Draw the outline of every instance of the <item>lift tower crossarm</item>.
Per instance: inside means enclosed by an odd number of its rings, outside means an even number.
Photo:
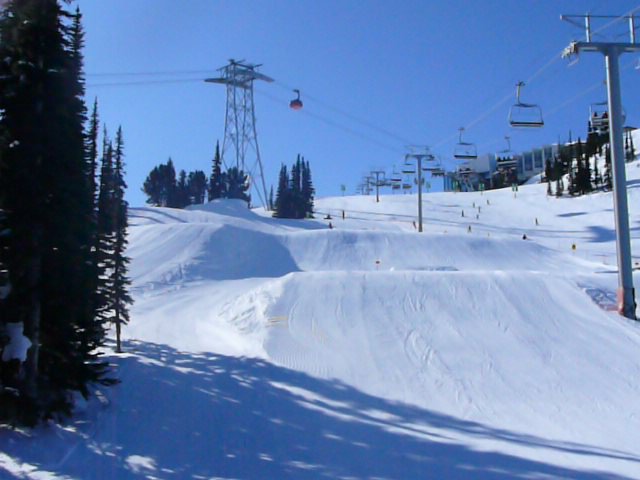
[[[635,16],[628,16],[616,17],[612,16],[574,15],[562,15],[561,19],[585,29],[585,41],[574,41],[563,51],[563,57],[578,55],[583,52],[599,52],[604,55],[607,80],[610,143],[612,156],[614,207],[618,269],[618,312],[628,318],[636,320],[635,292],[633,284],[631,251],[626,184],[626,176],[623,146],[623,113],[620,88],[619,57],[624,53],[640,51],[640,44],[636,43],[635,35],[636,25]],[[628,19],[629,43],[592,41],[592,36],[598,32],[593,32],[591,22],[592,18],[605,18]],[[584,22],[583,26],[575,19],[582,18]],[[604,28],[617,22],[615,20],[608,23]]]

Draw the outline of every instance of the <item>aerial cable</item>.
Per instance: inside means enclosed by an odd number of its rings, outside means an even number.
[[[358,117],[352,114],[320,100],[316,97],[309,95],[305,90],[305,98],[310,99],[327,109],[346,117],[366,127],[385,135],[406,145],[414,144],[416,143],[398,134],[377,125],[376,125],[369,121]],[[274,83],[284,89],[290,91],[295,89],[282,82],[276,80]]]
[[[399,155],[403,155],[405,152],[397,148],[392,147],[358,131],[336,122],[316,113],[311,112],[307,109],[303,109],[295,114],[307,115],[328,125],[351,135],[357,137],[370,143]],[[254,87],[254,91],[276,103],[281,104],[285,103],[281,99]]]
[[[102,83],[90,83],[86,85],[87,88],[108,87],[133,86],[157,85],[164,84],[194,83],[198,82],[202,82],[201,77],[196,79],[177,79],[155,80],[126,81],[117,81]]]
[[[497,110],[509,102],[512,98],[512,92],[476,118],[463,127],[467,130],[482,122]],[[529,84],[540,76],[550,68],[555,63],[562,58],[563,48],[552,56],[547,62],[523,82]],[[640,9],[640,4],[630,10],[626,13],[614,19],[603,26],[595,30],[592,34],[596,34],[616,23]],[[435,144],[434,148],[438,148],[456,138],[458,134],[452,134],[443,139],[439,142]],[[562,106],[566,106],[569,102],[565,102]],[[553,110],[553,113],[557,112],[559,108]],[[578,96],[571,100],[572,101],[580,97]],[[592,91],[592,87],[589,91]]]
[[[599,82],[593,84],[587,88],[564,102],[553,109],[546,113],[546,118],[560,111],[564,108],[577,100],[582,97],[602,87],[603,83],[599,81]],[[627,70],[635,65],[635,61],[632,61],[620,69],[623,70]]]
[[[158,76],[181,75],[210,75],[215,73],[215,71],[211,69],[206,70],[199,70],[169,71],[160,71],[138,72],[108,72],[86,73],[85,76],[90,77],[111,77],[128,76],[126,77],[135,76]]]
[[[467,130],[475,126],[479,123],[483,121],[501,107],[511,100],[512,94],[510,93],[479,116],[463,127]],[[533,73],[524,83],[529,84],[545,72],[555,63],[562,58],[563,48],[552,56],[545,64]],[[592,32],[592,36],[598,33],[616,23],[640,9],[640,5],[633,8],[626,13],[614,19],[596,30]],[[457,134],[452,134],[434,145],[436,149],[456,138]],[[558,112],[558,108],[552,111],[553,113]],[[565,102],[563,106],[567,105],[569,103]]]

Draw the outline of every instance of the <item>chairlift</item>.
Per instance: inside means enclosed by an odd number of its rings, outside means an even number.
[[[509,122],[512,127],[521,128],[539,128],[544,126],[541,108],[537,105],[524,103],[520,101],[520,89],[526,85],[521,81],[516,84],[516,103],[511,108],[509,114]]]
[[[395,166],[394,165],[394,167],[390,178],[392,182],[397,183],[401,182],[402,181],[402,177],[400,171],[399,173]]]
[[[596,131],[605,132],[609,131],[609,112],[608,101],[604,99],[604,101],[592,103],[589,108],[590,113],[589,120],[591,124],[591,128]],[[623,108],[622,117],[623,124],[626,120],[626,113]]]
[[[402,185],[402,189],[404,190],[408,190],[412,188],[412,185],[409,183],[403,183]]]
[[[444,169],[440,168],[434,169],[430,172],[433,177],[444,177],[445,173]]]
[[[291,100],[290,103],[290,108],[294,110],[299,110],[303,108],[303,104],[300,98],[300,90],[296,89],[292,90],[297,94],[297,98]]]
[[[475,144],[463,141],[462,136],[464,131],[464,127],[459,127],[459,141],[456,145],[454,149],[454,158],[458,159],[467,160],[477,159],[477,149]]]
[[[424,171],[430,173],[433,175],[433,172],[437,171],[442,169],[441,163],[438,159],[437,161],[435,158],[428,162],[422,167],[423,172]]]
[[[508,156],[512,156],[512,153],[510,140],[510,136],[506,136],[504,137],[507,143],[507,148],[498,152],[500,154]]]
[[[406,175],[414,175],[416,172],[414,165],[410,163],[405,163],[402,168],[402,173]]]

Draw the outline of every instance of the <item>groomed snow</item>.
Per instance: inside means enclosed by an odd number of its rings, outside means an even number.
[[[250,211],[241,202],[218,201],[184,211],[158,208],[131,209],[130,250],[134,300],[131,323],[125,329],[126,355],[109,354],[123,383],[103,390],[67,425],[42,427],[30,432],[0,430],[0,478],[179,478],[207,479],[354,478],[402,479],[443,478],[636,478],[640,477],[640,327],[613,312],[617,282],[611,193],[600,193],[578,198],[548,198],[545,184],[522,185],[516,196],[508,189],[478,193],[440,193],[424,195],[425,233],[416,232],[416,195],[385,195],[378,204],[372,196],[325,198],[316,201],[317,219],[300,221],[272,219],[260,210]],[[627,164],[633,252],[640,248],[640,162]]]

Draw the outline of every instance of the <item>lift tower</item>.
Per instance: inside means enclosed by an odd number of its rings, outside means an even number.
[[[604,55],[608,93],[609,131],[612,160],[615,222],[618,269],[618,312],[628,318],[636,320],[635,292],[633,284],[631,251],[627,200],[625,162],[623,147],[623,113],[620,88],[619,58],[624,52],[640,52],[640,43],[636,43],[636,17],[629,15],[619,17],[599,15],[562,15],[561,19],[585,29],[585,39],[581,41],[572,41],[563,53],[563,57],[576,56],[583,52],[598,52]],[[601,41],[600,31],[622,20],[627,23],[628,41]],[[609,21],[606,25],[594,31],[592,27],[594,20]],[[594,39],[597,34],[600,38]]]
[[[225,167],[234,166],[248,174],[251,186],[251,190],[257,193],[264,207],[268,208],[267,193],[257,136],[253,88],[254,80],[261,80],[272,83],[273,79],[257,71],[259,65],[230,59],[229,64],[219,69],[220,76],[215,78],[206,78],[205,82],[221,84],[226,85],[227,94],[225,120],[225,129],[221,155]],[[260,183],[256,184],[257,179]]]

